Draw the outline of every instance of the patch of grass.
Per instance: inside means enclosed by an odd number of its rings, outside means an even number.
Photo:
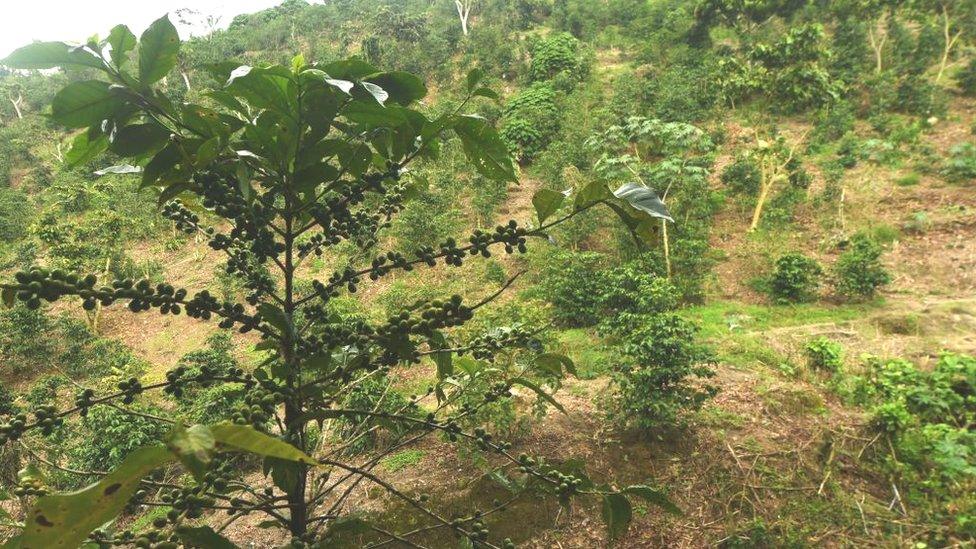
[[[901,235],[900,230],[893,226],[888,224],[881,224],[871,228],[870,233],[873,239],[880,244],[885,245],[891,244],[899,240]]]
[[[380,463],[384,469],[391,473],[397,472],[403,469],[417,464],[421,461],[425,454],[422,450],[406,450],[383,459]]]
[[[906,187],[918,185],[921,180],[921,176],[917,173],[911,172],[894,180],[895,185],[902,187]]]
[[[739,414],[714,405],[710,405],[702,408],[699,413],[699,421],[703,426],[721,429],[740,429],[746,424],[747,418]]]
[[[585,329],[570,329],[560,331],[556,336],[557,342],[556,351],[566,355],[574,360],[580,379],[594,379],[608,372],[611,358],[609,353],[598,336]]]
[[[812,414],[824,414],[826,410],[822,396],[814,391],[796,388],[778,388],[759,393],[761,397],[770,411],[777,414],[785,414],[793,416],[800,416]]]
[[[837,306],[817,303],[784,305],[753,305],[727,301],[718,301],[708,304],[684,309],[683,315],[700,323],[703,337],[707,339],[715,339],[739,332],[763,331],[774,328],[833,322],[843,322],[862,318],[865,312],[878,307],[881,302],[872,302]]]

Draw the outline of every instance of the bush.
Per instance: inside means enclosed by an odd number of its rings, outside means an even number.
[[[539,288],[543,298],[552,305],[554,319],[561,325],[574,327],[591,326],[597,323],[601,319],[603,287],[601,273],[601,266],[606,260],[602,254],[591,252],[572,252],[557,250],[549,257],[540,275]]]
[[[31,200],[24,192],[8,187],[0,187],[0,240],[7,242],[16,241],[24,236],[32,218]]]
[[[880,261],[883,249],[875,241],[865,235],[857,235],[851,240],[849,249],[842,254],[835,265],[836,289],[840,295],[850,298],[864,299],[873,297],[879,288],[891,282],[891,276]]]
[[[837,343],[825,337],[819,337],[807,343],[805,350],[810,367],[814,369],[833,373],[837,373],[841,371],[843,364],[843,348]]]
[[[506,104],[499,133],[502,138],[508,145],[510,151],[522,162],[529,161],[542,152],[559,130],[560,115],[556,100],[556,92],[549,84],[539,82],[523,90],[510,99]]]
[[[753,159],[746,157],[740,157],[726,167],[722,172],[720,178],[723,184],[727,186],[732,193],[750,196],[755,196],[758,192],[761,182],[761,175],[758,167]]]
[[[951,147],[949,155],[941,172],[944,177],[950,181],[955,182],[976,182],[976,145],[968,142],[962,142]]]
[[[82,422],[84,429],[77,443],[70,452],[73,464],[78,468],[89,470],[111,470],[118,466],[126,456],[136,449],[158,443],[171,427],[165,423],[127,413],[118,409],[104,406],[97,406],[92,408]],[[141,405],[131,406],[134,411],[166,416],[167,412]]]
[[[779,303],[794,303],[810,301],[815,299],[823,271],[817,261],[799,253],[790,253],[779,258],[776,262],[775,269],[769,280],[770,295]]]
[[[540,40],[536,44],[532,51],[532,60],[530,70],[531,79],[536,81],[552,79],[561,73],[565,73],[572,78],[578,80],[585,76],[586,66],[581,57],[579,40],[569,34],[564,32],[554,34]]]
[[[615,365],[612,376],[613,392],[608,404],[610,420],[624,427],[635,427],[641,429],[656,429],[683,425],[687,412],[699,409],[706,400],[715,394],[715,388],[696,381],[715,375],[708,366],[713,360],[711,353],[697,341],[699,329],[692,323],[674,314],[648,315],[627,335],[621,348],[623,355],[621,362]]]
[[[963,94],[969,96],[976,96],[976,58],[972,58],[969,62],[957,75],[957,82]]]

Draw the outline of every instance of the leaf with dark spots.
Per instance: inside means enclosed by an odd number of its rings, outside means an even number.
[[[111,495],[118,491],[121,487],[121,483],[115,483],[105,488],[104,493],[106,495]]]

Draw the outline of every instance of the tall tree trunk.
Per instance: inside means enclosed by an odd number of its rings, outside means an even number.
[[[455,0],[455,4],[461,24],[463,33],[466,37],[468,34],[468,23],[471,7],[471,0]]]
[[[877,74],[881,73],[883,69],[883,50],[889,34],[883,29],[886,16],[884,13],[875,24],[875,28],[868,28],[868,34],[869,42],[875,56],[875,69]]]
[[[940,83],[945,71],[951,51],[957,41],[960,37],[962,31],[958,31],[955,35],[951,35],[951,20],[946,5],[943,4],[942,8],[943,16],[944,48],[935,82]]]
[[[8,98],[14,109],[18,119],[23,119],[23,114],[21,110],[20,105],[23,100],[23,95],[19,93],[16,100],[11,97]]]

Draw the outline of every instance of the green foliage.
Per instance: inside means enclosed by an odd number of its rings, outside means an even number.
[[[727,166],[723,170],[720,176],[722,183],[728,187],[731,192],[748,196],[754,196],[758,194],[761,181],[761,176],[756,162],[750,156],[740,156],[733,162]]]
[[[671,313],[653,315],[642,315],[629,332],[620,335],[622,356],[615,366],[612,376],[613,393],[607,406],[611,420],[621,426],[649,430],[681,426],[688,412],[699,409],[703,403],[715,393],[715,389],[699,381],[714,375],[708,365],[712,360],[712,354],[697,341],[698,328],[691,322]]]
[[[839,294],[848,298],[857,299],[865,299],[873,297],[879,288],[891,282],[891,276],[880,261],[883,251],[880,245],[870,238],[860,234],[854,236],[850,241],[847,250],[842,253],[834,267],[835,287]]]
[[[719,75],[719,86],[725,101],[732,105],[746,101],[758,95],[777,101],[785,112],[797,112],[825,106],[840,98],[841,86],[829,72],[827,66],[832,54],[826,44],[824,27],[818,24],[804,24],[791,27],[774,41],[753,43],[738,57],[728,57],[720,62]]]
[[[539,282],[540,294],[553,306],[553,316],[556,321],[565,326],[590,326],[595,324],[601,319],[603,307],[602,296],[605,288],[601,274],[607,258],[600,254],[591,252],[568,252],[554,249],[550,257],[546,257],[546,265],[540,273]]]
[[[582,79],[586,74],[588,68],[581,55],[580,44],[576,38],[567,33],[555,33],[538,41],[532,49],[532,59],[530,69],[530,78],[537,81],[550,80],[564,74],[573,79]]]
[[[843,367],[843,349],[840,344],[822,336],[809,341],[805,347],[805,350],[810,367],[814,369],[834,374],[839,373]]]
[[[967,96],[976,96],[976,58],[973,58],[967,63],[963,69],[958,72],[956,77],[958,85],[963,94]]]
[[[823,270],[817,261],[799,253],[791,253],[782,256],[776,261],[774,271],[771,275],[769,281],[770,295],[779,303],[796,303],[810,301],[816,299]]]
[[[867,374],[850,379],[853,386],[850,392],[858,402],[870,408],[873,427],[890,442],[891,453],[886,449],[879,452],[884,465],[902,479],[909,491],[907,504],[913,504],[932,520],[946,525],[949,531],[934,535],[972,535],[971,481],[976,477],[976,439],[967,427],[976,415],[976,359],[966,355],[943,353],[931,371],[920,369],[910,362],[900,359],[885,360],[874,357],[866,357]]]
[[[151,445],[158,442],[168,430],[167,426],[156,421],[127,413],[123,410],[104,406],[98,406],[91,409],[81,423],[84,430],[78,438],[77,443],[69,452],[71,461],[81,470],[110,470],[120,465],[127,455],[139,448]],[[138,406],[133,411],[162,415],[166,412],[154,407]]]
[[[530,161],[544,150],[559,130],[560,123],[559,108],[557,104],[557,94],[549,84],[544,82],[538,82],[519,92],[506,102],[500,130],[501,137],[508,145],[510,151],[522,162]]]
[[[949,157],[942,168],[941,172],[944,177],[950,181],[960,183],[969,183],[976,182],[976,144],[968,142],[963,142],[954,145],[950,148]]]
[[[0,186],[0,239],[7,242],[12,242],[20,239],[25,235],[31,219],[33,215],[30,198],[24,193],[15,189]]]

